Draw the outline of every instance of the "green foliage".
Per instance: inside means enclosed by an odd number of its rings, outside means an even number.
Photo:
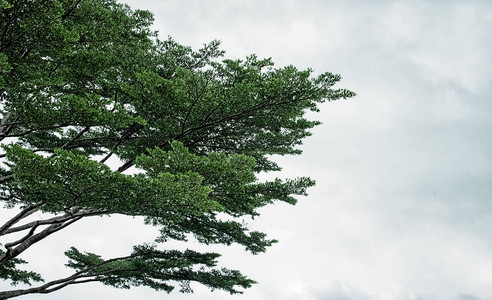
[[[11,167],[11,171],[16,175],[16,180],[5,183],[12,199],[7,203],[11,205],[19,204],[26,205],[40,202],[44,203],[40,210],[52,213],[69,210],[74,207],[82,207],[101,214],[118,213],[137,216],[168,217],[170,212],[181,215],[186,213],[193,214],[199,214],[205,211],[222,210],[222,208],[216,201],[209,199],[210,187],[202,184],[203,178],[200,174],[188,170],[183,172],[163,172],[151,177],[142,175],[127,175],[111,171],[109,167],[90,159],[84,155],[78,155],[66,150],[55,150],[55,157],[44,157],[18,145],[10,145],[5,148]],[[171,156],[178,157],[182,155],[172,150]],[[180,150],[185,151],[181,146]]]
[[[248,230],[243,217],[257,217],[261,207],[279,201],[296,204],[296,195],[304,195],[315,182],[307,177],[259,182],[256,173],[282,170],[271,158],[275,155],[300,154],[299,144],[319,122],[304,118],[306,111],[317,111],[320,103],[355,96],[350,90],[332,88],[342,77],[328,72],[315,76],[311,69],[299,70],[293,66],[276,68],[272,60],[251,55],[242,60],[225,59],[219,41],[212,41],[196,51],[171,39],[161,40],[149,28],[153,20],[151,12],[132,9],[113,0],[0,0],[0,140],[3,148],[0,184],[0,198],[7,208],[18,208],[22,211],[0,227],[0,239],[15,233],[23,233],[22,238],[5,243],[0,253],[0,277],[16,283],[29,283],[42,280],[39,274],[18,269],[16,265],[24,263],[18,256],[36,243],[82,218],[118,214],[144,217],[146,223],[159,228],[160,234],[155,240],[156,245],[171,239],[184,241],[192,239],[204,244],[239,244],[253,254],[263,252],[276,241],[261,232]],[[76,270],[72,276],[29,289],[0,292],[0,299],[31,293],[50,293],[71,284],[94,281],[120,288],[142,285],[169,292],[174,288],[173,282],[180,284],[182,292],[191,292],[190,282],[195,281],[210,287],[235,293],[256,283],[237,271],[216,267],[217,254],[190,251],[159,250],[157,246],[142,245],[125,258],[104,259],[97,254],[83,253],[73,248],[65,252],[69,259],[68,267]],[[28,222],[25,218],[37,211],[45,213],[45,219]]]
[[[256,282],[245,277],[235,270],[221,269],[213,269],[216,265],[219,255],[215,253],[199,253],[191,250],[181,251],[172,250],[160,251],[150,246],[142,245],[135,247],[131,256],[106,260],[93,253],[82,253],[73,247],[65,253],[70,260],[67,266],[75,269],[86,276],[95,276],[104,284],[120,288],[129,288],[133,286],[147,286],[157,290],[172,291],[175,287],[168,284],[169,281],[176,281],[180,282],[182,292],[190,292],[189,281],[197,281],[213,289],[222,289],[232,294],[241,293],[235,286],[247,288]]]
[[[16,258],[11,260],[0,265],[0,278],[4,280],[10,280],[12,285],[16,285],[22,283],[30,285],[33,281],[38,282],[43,281],[40,274],[31,271],[27,271],[19,269],[18,265],[27,263],[25,260]],[[0,255],[3,255],[5,252],[0,249]]]

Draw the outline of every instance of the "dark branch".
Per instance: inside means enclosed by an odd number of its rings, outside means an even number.
[[[65,20],[77,7],[82,1],[83,0],[77,0],[75,4],[68,10],[62,15],[62,20]]]
[[[141,124],[134,123],[120,138],[107,155],[102,159],[101,159],[100,163],[103,163],[112,156],[117,149],[123,142],[123,141],[128,139],[129,138],[134,134],[140,130],[144,128]]]

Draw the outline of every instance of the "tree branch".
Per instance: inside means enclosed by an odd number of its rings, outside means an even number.
[[[43,291],[39,293],[45,294],[53,292],[65,287],[69,285],[85,283],[92,282],[96,282],[101,280],[96,278],[90,278],[92,279],[78,280],[78,281],[76,280],[70,281],[53,288],[44,290],[45,291]]]
[[[191,115],[191,113],[193,109],[200,100],[205,92],[207,87],[209,84],[211,80],[211,77],[208,77],[206,82],[199,92],[196,90],[197,84],[194,85],[195,89],[195,95],[193,103],[191,104],[186,116],[183,121],[181,128],[181,132],[182,134],[185,130],[187,121]]]
[[[298,100],[291,100],[289,101],[278,102],[270,103],[261,103],[256,105],[237,113],[230,115],[211,121],[207,123],[202,123],[197,126],[188,129],[183,131],[179,134],[173,137],[171,140],[177,140],[195,131],[219,124],[225,122],[239,119],[243,117],[249,116],[256,111],[271,106],[275,106],[287,104]],[[129,160],[122,165],[118,169],[119,172],[123,172],[131,167],[134,163],[136,158],[134,158]],[[161,144],[157,147],[162,147],[166,144]]]
[[[107,260],[98,264],[88,267],[73,274],[67,277],[49,282],[37,287],[32,288],[15,290],[7,291],[0,292],[0,299],[4,299],[16,297],[23,295],[30,294],[39,293],[43,294],[50,293],[72,284],[77,284],[91,282],[96,281],[100,281],[100,279],[87,277],[94,277],[102,275],[116,271],[114,270],[110,270],[94,274],[85,274],[92,269],[100,267],[104,265],[115,261],[128,259],[133,257],[142,256],[145,254],[140,255],[133,255],[122,257],[115,258]],[[81,279],[83,278],[87,278],[89,279],[78,280],[76,279]]]
[[[96,281],[96,279],[87,279],[83,281],[76,281],[77,279],[85,277],[79,272],[67,277],[49,282],[40,286],[32,288],[24,289],[13,290],[0,292],[0,299],[8,299],[28,294],[40,293],[43,294],[52,292],[60,289],[68,285],[75,283],[80,283],[92,281]],[[49,289],[51,287],[56,285],[60,286]]]
[[[8,135],[17,125],[21,123],[20,121],[19,123],[20,118],[18,117],[17,117],[14,122],[12,122],[9,126],[6,122],[3,127],[2,125],[2,129],[0,132],[0,141],[1,141],[7,137],[9,137],[9,135]]]
[[[83,218],[83,216],[79,216],[60,224],[53,224],[42,231],[29,237],[23,241],[19,245],[14,248],[8,248],[8,251],[0,259],[0,264],[1,264],[9,260],[18,256],[27,249],[33,244],[60,230]]]
[[[100,160],[100,163],[103,163],[112,156],[118,147],[122,144],[124,140],[128,139],[132,135],[145,127],[140,124],[134,123],[120,138],[110,151],[104,158]]]
[[[20,239],[16,241],[9,243],[5,244],[5,248],[7,249],[7,253],[10,251],[12,247],[19,244],[23,242],[33,235],[36,229],[39,225],[34,225],[30,230],[27,235],[26,235]]]
[[[9,174],[9,175],[4,176],[0,178],[0,183],[2,183],[10,180],[14,178],[14,175],[13,174]]]
[[[66,123],[58,125],[43,127],[41,127],[30,129],[21,133],[14,134],[10,135],[8,133],[12,130],[7,130],[7,132],[5,133],[1,133],[0,136],[0,141],[5,138],[10,137],[19,137],[24,136],[33,132],[41,130],[51,130],[65,127],[70,125],[69,123]]]
[[[71,139],[61,146],[60,149],[66,149],[68,147],[80,137],[92,127],[90,126],[86,126],[84,129],[79,132]],[[53,157],[55,156],[55,153],[54,153],[50,156]]]
[[[3,132],[3,131],[8,120],[11,115],[11,112],[7,112],[3,117],[0,123],[0,133]]]
[[[9,234],[29,229],[36,226],[54,224],[61,223],[66,221],[75,217],[81,216],[85,217],[90,216],[100,215],[105,213],[105,211],[92,212],[88,211],[80,211],[73,213],[75,212],[68,213],[64,215],[55,217],[49,219],[33,221],[16,227],[5,230],[0,232],[0,236]]]
[[[82,1],[83,0],[77,0],[73,6],[62,15],[62,20],[65,20],[77,7]]]
[[[26,217],[30,215],[39,209],[39,207],[43,205],[44,203],[45,202],[41,202],[34,204],[30,205],[22,210],[22,211],[8,221],[1,227],[0,228],[0,235],[2,235],[12,226],[19,221]]]

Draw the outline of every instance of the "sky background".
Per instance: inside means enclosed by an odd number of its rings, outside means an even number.
[[[254,256],[235,246],[213,248],[223,253],[220,265],[238,269],[260,283],[237,297],[195,285],[195,294],[163,294],[144,288],[117,290],[97,284],[71,287],[47,296],[27,296],[23,299],[167,299],[171,300],[212,299],[262,300],[267,299],[306,300],[370,299],[461,300],[492,299],[492,128],[492,34],[492,1],[404,1],[298,0],[162,1],[126,0],[132,7],[151,10],[155,15],[155,27],[163,40],[169,35],[182,44],[198,47],[214,39],[220,39],[227,58],[241,58],[254,53],[261,57],[272,57],[277,66],[294,65],[301,69],[311,67],[318,73],[328,71],[341,74],[344,78],[337,87],[351,89],[359,94],[354,98],[320,105],[321,112],[309,116],[323,122],[304,143],[301,156],[275,158],[285,170],[272,176],[286,177],[309,176],[318,182],[296,206],[278,203],[262,210],[262,216],[251,223],[251,227],[265,232],[280,241],[266,253]],[[63,267],[64,259],[60,254],[70,246],[111,256],[126,255],[134,244],[154,239],[156,232],[140,225],[140,220],[93,218],[72,226],[70,230],[50,238],[31,260],[39,271],[51,274],[70,273]],[[186,245],[174,244],[169,246],[205,249],[196,243]]]

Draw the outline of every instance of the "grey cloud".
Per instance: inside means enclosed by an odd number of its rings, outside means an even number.
[[[456,299],[457,300],[480,300],[480,298],[474,297],[476,296],[461,294],[463,295],[459,295]]]
[[[340,284],[335,284],[329,287],[312,293],[312,300],[368,300],[375,299],[364,293],[360,291],[349,286],[344,286]]]

